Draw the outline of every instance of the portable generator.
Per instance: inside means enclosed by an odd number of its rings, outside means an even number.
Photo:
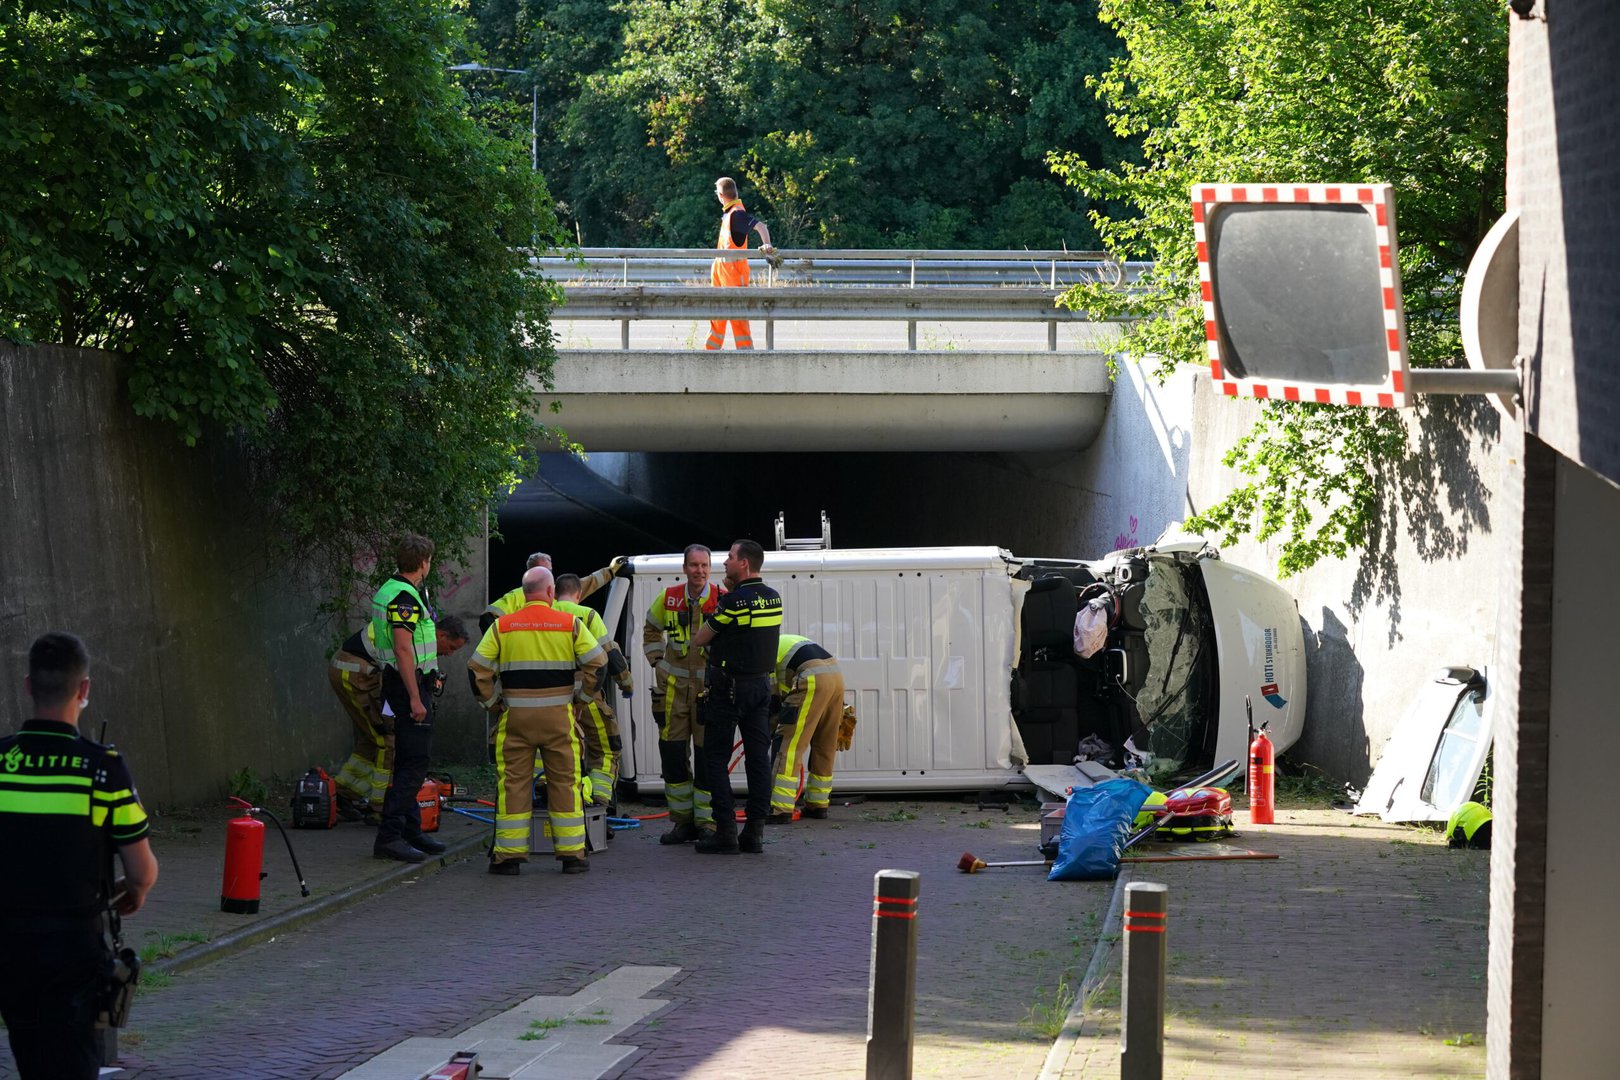
[[[334,780],[325,771],[317,766],[312,768],[296,782],[292,803],[292,821],[295,828],[333,828],[337,822],[337,803]]]

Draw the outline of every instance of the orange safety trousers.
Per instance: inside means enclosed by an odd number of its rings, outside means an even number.
[[[716,287],[747,287],[750,282],[750,269],[746,260],[733,261],[717,259],[711,263],[711,284]],[[722,215],[716,248],[720,250],[742,250],[747,248],[746,237],[742,245],[735,244],[731,236],[730,219],[732,211],[744,209],[740,201],[732,201]],[[734,346],[738,349],[753,349],[749,320],[729,320]],[[709,336],[704,347],[708,350],[720,350],[724,344],[727,320],[711,320]]]

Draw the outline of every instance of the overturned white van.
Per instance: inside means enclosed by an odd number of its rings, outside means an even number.
[[[784,631],[811,637],[836,656],[859,721],[852,748],[837,757],[836,790],[843,792],[969,791],[1028,786],[1027,765],[1070,765],[1082,741],[1093,737],[1117,750],[1128,737],[1158,758],[1196,765],[1246,754],[1245,695],[1281,752],[1298,739],[1305,710],[1305,652],[1295,603],[1274,581],[1220,562],[1214,548],[1193,543],[1124,550],[1090,562],[1021,558],[994,547],[767,551],[762,577],[784,596]],[[639,648],[643,616],[661,590],[683,581],[680,554],[634,557],[631,577],[613,582],[604,614],[631,660],[638,692],[620,708],[624,780],[652,793],[663,790],[648,688],[653,675]],[[1107,609],[1107,646],[1088,658],[1078,657],[1071,644],[1076,613],[1094,599]],[[720,580],[723,554],[716,553],[712,580]]]

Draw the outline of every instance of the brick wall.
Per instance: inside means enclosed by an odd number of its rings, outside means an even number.
[[[1563,455],[1620,484],[1620,293],[1612,271],[1620,252],[1620,81],[1613,75],[1620,62],[1620,5],[1610,0],[1539,0],[1535,20],[1513,19],[1510,67],[1509,203],[1520,207],[1520,353],[1531,358],[1526,421],[1529,430]]]

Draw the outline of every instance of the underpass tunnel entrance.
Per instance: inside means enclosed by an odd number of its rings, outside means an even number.
[[[817,536],[823,509],[830,516],[834,548],[995,545],[1018,554],[1078,558],[1103,554],[1091,538],[1098,509],[1109,501],[1086,484],[1079,454],[867,453],[730,453],[596,454],[587,463],[562,453],[542,455],[538,475],[521,486],[499,510],[500,536],[490,541],[491,591],[497,595],[517,584],[530,551],[548,551],[560,572],[590,573],[616,555],[674,552],[695,541],[719,551],[738,538],[754,538],[769,551],[774,547],[774,518],[785,511],[788,537]]]

